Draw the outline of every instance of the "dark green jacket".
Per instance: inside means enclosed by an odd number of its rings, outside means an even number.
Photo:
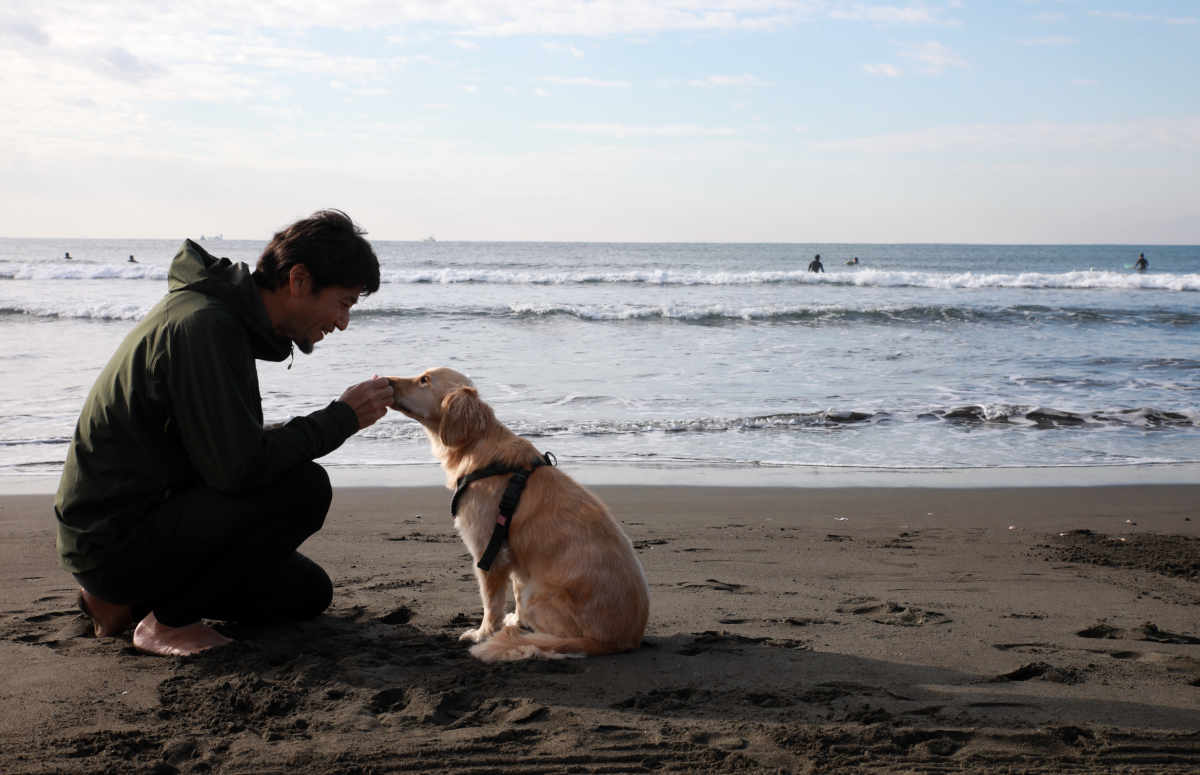
[[[282,361],[291,354],[291,341],[275,334],[248,266],[223,258],[217,259],[188,239],[171,264],[167,294],[127,336],[99,376],[85,402],[67,456],[54,507],[58,520],[58,549],[64,568],[75,573],[96,569],[119,557],[123,546],[170,493],[201,485],[232,494],[251,490],[295,466],[333,451],[359,428],[354,411],[341,401],[281,426],[264,428],[255,359]]]

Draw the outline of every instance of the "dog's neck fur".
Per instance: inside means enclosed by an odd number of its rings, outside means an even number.
[[[492,464],[518,466],[531,463],[539,457],[537,450],[530,442],[516,435],[496,420],[484,435],[458,447],[448,447],[441,440],[436,432],[426,428],[434,454],[440,461],[446,476],[446,487],[454,490],[460,477]]]

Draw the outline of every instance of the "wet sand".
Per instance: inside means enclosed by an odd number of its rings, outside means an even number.
[[[436,488],[338,488],[326,526],[303,550],[327,568],[337,587],[333,608],[313,622],[274,628],[220,625],[238,644],[191,659],[138,656],[125,638],[93,639],[75,609],[73,580],[56,565],[49,495],[0,496],[0,773],[396,772],[1196,772],[1200,757],[1200,485],[1069,488],[942,489],[595,487],[634,539],[651,585],[651,618],[642,649],[611,657],[484,665],[470,658],[457,635],[477,623],[480,609],[469,558],[449,524],[447,491]]]

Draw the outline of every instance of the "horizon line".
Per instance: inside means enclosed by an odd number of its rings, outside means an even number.
[[[1141,246],[1164,247],[1200,247],[1200,242],[1038,242],[1025,241],[1007,242],[983,241],[841,241],[833,240],[811,241],[749,240],[626,240],[614,239],[596,240],[574,239],[441,239],[415,238],[407,239],[385,238],[367,239],[372,243],[456,244],[556,244],[573,245],[588,244],[611,245],[788,245],[806,246],[810,245],[917,246],[952,246],[1041,247],[1064,246],[1093,247],[1132,247]],[[216,239],[172,236],[106,237],[76,236],[22,236],[0,235],[3,240],[77,241],[82,240],[96,241],[149,240],[162,241],[186,239],[204,243],[223,242],[255,242],[268,243],[271,238],[223,237]]]

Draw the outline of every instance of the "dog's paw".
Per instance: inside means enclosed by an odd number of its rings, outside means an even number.
[[[521,624],[519,616],[516,612],[511,612],[506,614],[503,620],[503,626],[507,627],[514,626],[520,626]]]
[[[478,643],[492,633],[486,631],[483,627],[473,629],[469,629],[460,634],[459,639],[461,641],[469,641],[473,643]]]

